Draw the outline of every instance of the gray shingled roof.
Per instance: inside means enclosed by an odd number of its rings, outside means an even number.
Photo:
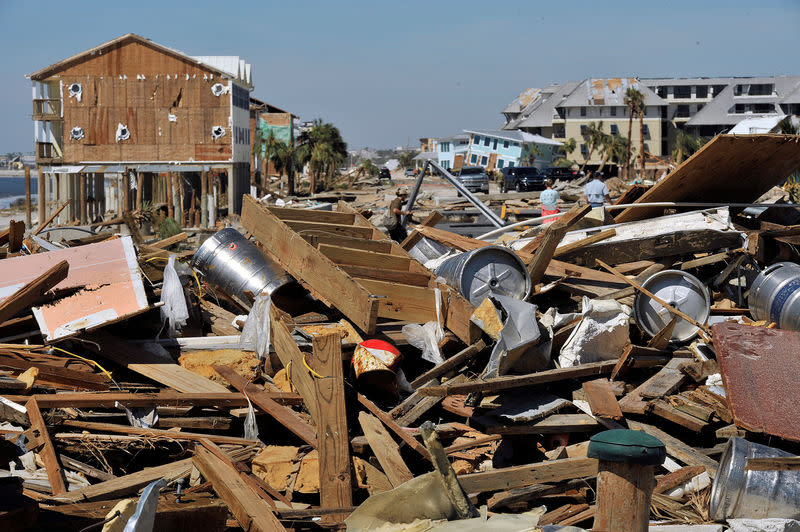
[[[661,98],[645,85],[634,78],[624,78],[594,79],[590,78],[583,81],[567,98],[559,107],[578,107],[599,105],[604,106],[625,106],[625,91],[630,85],[636,88],[645,95],[645,106],[658,106],[667,105],[666,101]],[[619,84],[614,87],[609,87],[609,83],[612,79]],[[601,99],[602,103],[595,103],[595,96]]]

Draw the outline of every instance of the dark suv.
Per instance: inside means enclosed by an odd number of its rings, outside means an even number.
[[[539,168],[528,166],[522,166],[518,167],[507,167],[502,169],[503,178],[500,191],[505,192],[512,189],[517,191],[544,190],[546,177]]]
[[[485,169],[480,166],[467,166],[462,168],[457,177],[460,183],[471,192],[489,192],[489,178]]]
[[[391,175],[390,170],[386,167],[382,167],[381,169],[380,167],[379,176],[378,174],[379,179],[391,179]]]
[[[566,181],[575,179],[579,177],[579,173],[578,171],[563,167],[548,167],[550,168],[545,168],[541,171],[545,176],[551,179],[556,180]]]

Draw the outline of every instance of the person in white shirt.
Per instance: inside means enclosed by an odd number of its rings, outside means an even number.
[[[604,177],[602,173],[590,173],[590,177],[592,178],[585,186],[584,192],[586,200],[592,207],[602,207],[605,201],[610,202],[610,192],[603,180]]]

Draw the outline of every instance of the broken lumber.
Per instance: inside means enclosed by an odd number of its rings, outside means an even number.
[[[67,260],[63,260],[52,267],[38,277],[16,291],[0,303],[0,324],[11,318],[18,313],[25,309],[29,309],[47,292],[68,277],[69,267]]]

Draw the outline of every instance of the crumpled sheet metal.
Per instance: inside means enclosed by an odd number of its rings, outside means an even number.
[[[800,336],[797,332],[763,328],[726,322],[712,326],[712,333],[723,380],[730,408],[736,425],[752,432],[761,432],[800,442],[800,411],[797,407],[796,390],[800,373]]]

